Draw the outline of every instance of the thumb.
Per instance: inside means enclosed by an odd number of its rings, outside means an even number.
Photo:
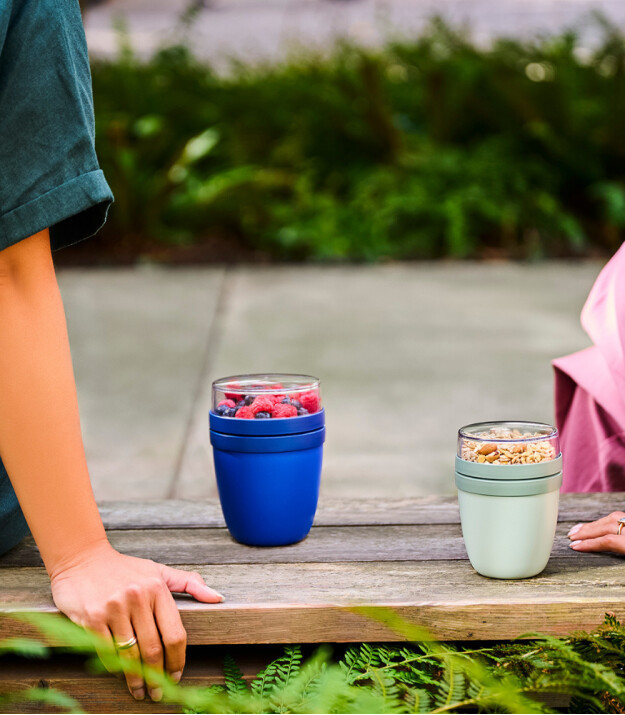
[[[199,573],[186,571],[159,564],[161,574],[171,592],[186,593],[190,595],[198,601],[206,603],[216,603],[225,601],[224,596],[207,586]]]

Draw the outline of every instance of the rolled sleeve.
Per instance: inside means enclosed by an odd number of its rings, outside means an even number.
[[[77,0],[0,0],[0,250],[49,227],[53,250],[75,243],[96,233],[103,224],[113,197],[97,161],[94,142],[95,134],[90,70],[83,25]]]

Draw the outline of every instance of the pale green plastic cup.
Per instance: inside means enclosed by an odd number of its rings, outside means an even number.
[[[456,480],[463,536],[471,565],[480,575],[502,579],[522,579],[537,575],[546,567],[552,549],[558,517],[559,491],[562,481],[562,461],[557,430],[552,426],[541,423],[519,422],[491,422],[469,425],[460,429],[458,435],[458,453],[456,457]],[[487,456],[498,455],[497,462],[509,454],[521,459],[524,454],[541,461],[496,463],[471,461],[485,455],[476,454],[480,450],[490,452]]]

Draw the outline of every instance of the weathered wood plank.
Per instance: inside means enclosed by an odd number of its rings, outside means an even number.
[[[384,613],[389,609],[407,622],[425,630],[433,637],[443,641],[466,640],[504,640],[518,638],[524,634],[540,632],[553,635],[565,635],[577,630],[590,630],[600,625],[606,612],[613,612],[621,620],[625,619],[625,598],[616,592],[611,600],[607,593],[596,599],[573,599],[569,601],[542,603],[509,600],[492,603],[459,603],[451,605],[428,602],[414,604],[384,603],[370,607],[372,612]],[[244,610],[222,606],[220,612],[209,612],[205,609],[182,611],[182,618],[191,644],[310,643],[333,642],[402,641],[410,640],[377,621],[354,612],[351,606],[302,604],[248,608]],[[21,627],[0,614],[0,633],[7,636],[33,636],[33,629]],[[50,641],[51,646],[69,645],[61,641]]]
[[[244,546],[235,542],[226,529],[206,529],[126,530],[109,532],[109,540],[114,547],[123,553],[156,560],[167,564],[294,563],[357,561],[401,561],[462,560],[467,558],[459,524],[429,524],[419,525],[352,527],[315,527],[304,541],[290,546],[266,548]],[[0,566],[32,566],[42,564],[32,538],[27,540],[0,558]],[[570,548],[566,533],[571,524],[560,523],[552,554],[556,556],[574,558],[576,554]]]
[[[520,581],[500,581],[481,577],[464,561],[424,562],[271,564],[195,566],[209,583],[227,596],[224,604],[208,606],[184,597],[176,598],[192,644],[318,642],[389,640],[399,638],[380,625],[351,613],[347,608],[354,605],[386,606],[401,610],[404,616],[426,628],[436,637],[447,639],[507,639],[531,631],[562,633],[598,626],[607,610],[613,611],[621,618],[625,617],[625,564],[620,558],[604,555],[574,554],[575,558],[554,558],[539,577]],[[2,593],[10,595],[1,608],[5,613],[21,611],[54,611],[45,572],[38,568],[5,569],[6,583]],[[0,619],[0,638],[34,633],[23,622],[7,617]]]
[[[577,595],[588,597],[591,592],[621,589],[625,578],[625,562],[620,557],[603,554],[576,554],[574,559],[552,558],[544,572],[531,579],[502,581],[479,576],[467,562],[400,562],[216,565],[189,565],[184,568],[198,570],[209,583],[226,595],[228,606],[301,603],[324,604],[330,603],[351,604],[359,602],[428,600],[451,603],[468,598],[494,600],[508,597],[534,599],[540,602]],[[3,569],[2,610],[54,610],[47,575],[42,567]],[[199,607],[193,600],[181,597],[177,600],[182,610]]]
[[[129,693],[124,681],[110,674],[89,672],[80,657],[56,653],[51,659],[31,661],[6,657],[0,658],[0,693],[12,694],[31,688],[54,688],[68,694],[80,703],[86,713],[176,713],[181,711],[180,705],[175,703],[154,703],[147,698],[143,701],[136,701]],[[206,654],[206,648],[188,648],[187,659],[182,685],[200,687],[223,684],[223,649]],[[270,654],[261,646],[245,654],[237,653],[236,660],[245,680],[250,680],[273,658],[279,655],[280,647]],[[33,702],[17,702],[0,707],[0,713],[59,712],[56,709]]]
[[[235,542],[226,529],[200,529],[134,530],[112,531],[108,533],[111,544],[121,552],[170,564],[280,563],[350,561],[378,561],[428,559],[464,559],[466,555],[459,525],[435,525],[407,526],[346,527],[315,527],[304,541],[290,546],[266,548],[244,546]],[[32,539],[27,539],[0,559],[1,566],[38,565],[42,562]]]
[[[328,499],[320,501],[315,520],[316,526],[366,525],[439,524],[460,523],[456,497],[429,496],[416,498],[392,499],[350,499],[346,500]],[[114,530],[145,528],[223,528],[225,524],[218,500],[195,501],[183,500],[165,500],[150,502],[100,502],[100,511],[106,527]],[[625,493],[561,494],[560,521],[590,521],[601,517],[620,507],[625,508]]]
[[[404,524],[429,523],[459,523],[459,517],[456,497],[432,496],[428,497],[396,499],[378,499],[320,500],[314,524],[320,526]],[[218,500],[191,501],[187,500],[166,500],[150,502],[100,502],[99,507],[106,529],[167,528],[199,528],[224,527],[225,523]]]
[[[613,493],[562,494],[560,498],[559,521],[587,522],[598,519],[616,510],[625,511],[625,492],[615,492]]]
[[[250,548],[235,543],[223,527],[175,529],[176,519],[186,518],[184,503],[178,512],[168,510],[168,528],[127,529],[134,517],[131,509],[115,512],[122,529],[108,532],[112,542],[120,551],[200,570],[210,584],[227,595],[227,603],[210,607],[180,596],[178,602],[193,643],[230,643],[362,640],[392,638],[379,624],[367,622],[345,608],[356,603],[402,608],[409,617],[421,619],[437,638],[511,638],[526,630],[544,630],[544,605],[554,619],[550,633],[594,626],[605,610],[622,610],[625,563],[616,556],[578,554],[570,549],[566,533],[571,524],[583,517],[592,519],[614,510],[623,495],[563,495],[561,518],[550,564],[543,574],[531,580],[501,582],[483,578],[474,573],[467,560],[453,499],[386,500],[376,506],[372,501],[358,500],[362,508],[355,525],[314,527],[309,538],[297,545],[271,549]],[[31,539],[0,558],[0,610],[55,611],[50,596],[48,579],[42,567],[24,568],[41,562]],[[340,523],[341,515],[354,515],[354,502],[329,502],[323,519]],[[432,515],[431,523],[383,525],[396,514],[407,521],[414,508],[424,521]],[[28,631],[23,624],[4,618],[0,624],[0,636]],[[144,522],[158,518],[158,502],[142,511]],[[382,523],[369,526],[358,525],[358,518]],[[505,619],[513,610],[519,617]],[[457,615],[450,622],[449,612]]]

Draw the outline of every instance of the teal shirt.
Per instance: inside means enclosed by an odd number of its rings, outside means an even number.
[[[103,224],[113,197],[97,161],[94,144],[94,121],[90,69],[83,25],[77,0],[0,0],[0,251],[46,228],[50,228],[51,248],[55,250],[72,244],[94,234]],[[14,545],[28,532],[5,469],[0,462],[0,553]]]

